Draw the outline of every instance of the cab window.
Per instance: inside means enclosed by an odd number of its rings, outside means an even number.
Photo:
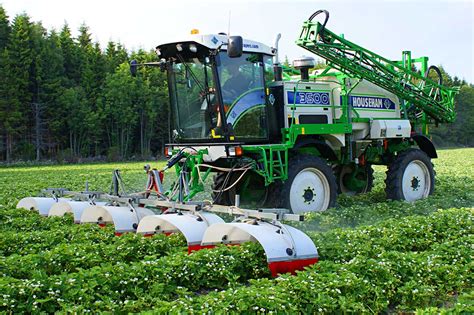
[[[225,52],[220,54],[220,64],[218,70],[219,78],[227,123],[232,129],[236,139],[258,139],[267,138],[266,110],[265,105],[264,80],[264,65],[261,54],[244,53],[240,58],[229,58]]]

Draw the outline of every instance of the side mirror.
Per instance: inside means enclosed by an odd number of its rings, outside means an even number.
[[[237,58],[242,56],[243,50],[243,40],[241,36],[230,36],[228,40],[227,51],[228,56],[231,58]]]
[[[136,77],[137,73],[137,70],[138,64],[136,60],[132,60],[130,63],[130,72],[132,76],[132,77]]]

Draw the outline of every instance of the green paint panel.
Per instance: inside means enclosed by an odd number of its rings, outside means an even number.
[[[313,134],[317,135],[324,134],[343,134],[352,132],[352,126],[349,124],[298,124],[290,127],[290,131],[297,135],[309,135]]]

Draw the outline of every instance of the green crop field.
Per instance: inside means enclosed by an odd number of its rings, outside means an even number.
[[[105,164],[0,168],[0,313],[85,312],[230,313],[339,313],[343,312],[366,313],[474,313],[474,261],[474,149],[439,150],[439,159],[433,160],[437,175],[436,192],[427,199],[412,203],[385,200],[384,187],[385,167],[375,167],[375,187],[369,194],[352,197],[339,196],[336,208],[320,213],[307,215],[305,223],[290,223],[303,230],[312,238],[319,251],[320,262],[293,276],[285,274],[273,279],[268,269],[263,249],[255,243],[202,250],[188,255],[185,241],[180,235],[144,237],[132,233],[115,238],[112,227],[100,228],[95,225],[75,225],[69,216],[62,218],[44,218],[31,211],[14,209],[19,198],[36,195],[43,187],[64,187],[74,190],[83,189],[86,180],[91,190],[109,190],[112,169],[121,169],[127,190],[142,190],[146,179],[140,163]],[[174,177],[169,171],[164,177],[169,183]]]

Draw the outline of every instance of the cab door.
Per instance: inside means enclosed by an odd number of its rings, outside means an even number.
[[[264,66],[261,54],[251,53],[244,53],[240,58],[229,58],[226,53],[219,54],[218,71],[220,87],[227,125],[233,134],[234,140],[245,142],[258,142],[268,141],[269,136],[268,129],[268,122],[265,89]]]

